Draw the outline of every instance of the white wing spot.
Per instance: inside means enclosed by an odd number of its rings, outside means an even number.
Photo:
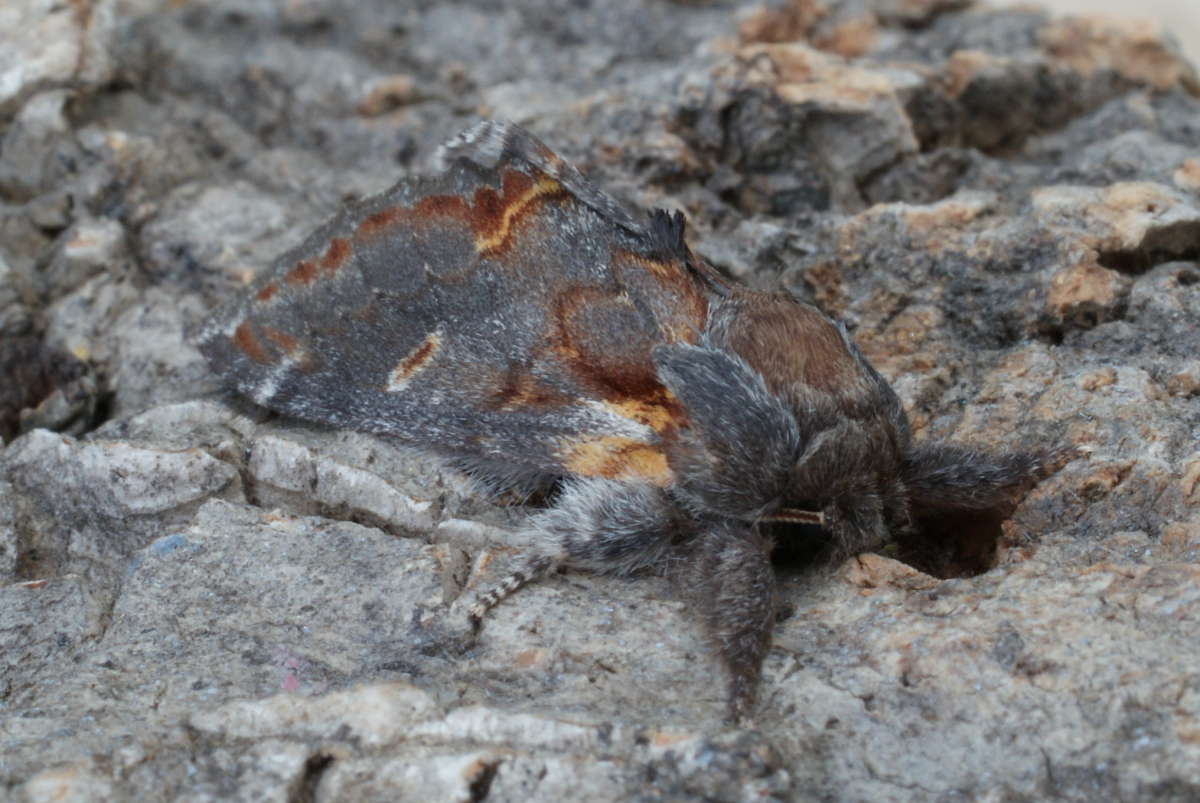
[[[283,379],[292,373],[298,361],[295,357],[288,355],[280,362],[253,387],[249,389],[249,394],[258,405],[268,407],[270,402],[278,391]]]

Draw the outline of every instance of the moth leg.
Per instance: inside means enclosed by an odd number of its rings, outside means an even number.
[[[497,583],[472,595],[466,606],[471,625],[477,628],[486,613],[520,588],[561,568],[576,569],[622,575],[664,565],[672,544],[682,533],[686,520],[662,490],[649,484],[596,479],[579,479],[566,484],[554,507],[532,516],[520,539],[530,542],[536,553],[528,558],[520,569]]]
[[[753,712],[763,661],[769,649],[772,629],[777,617],[773,572],[770,562],[771,540],[751,525],[734,521],[712,522],[696,541],[693,550],[672,576],[683,598],[691,600],[704,626],[709,640],[728,672],[728,716],[734,722],[746,720]]]
[[[474,596],[467,610],[468,619],[472,630],[477,631],[481,625],[483,617],[494,607],[523,587],[540,579],[558,569],[560,563],[550,556],[539,555],[528,559],[522,569],[513,572],[498,583],[491,586],[485,591]]]
[[[913,508],[920,512],[960,510],[985,510],[1011,507],[1015,494],[1048,474],[1058,460],[1070,457],[1066,452],[1045,454],[1031,453],[986,454],[964,446],[937,443],[916,445],[906,457],[903,472]]]

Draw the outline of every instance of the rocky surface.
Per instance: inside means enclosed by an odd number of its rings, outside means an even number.
[[[722,2],[446,2],[9,0],[0,12],[0,435],[8,442],[0,457],[0,797],[28,800],[561,800],[566,799],[1179,800],[1200,798],[1200,89],[1195,70],[1149,28],[937,0],[796,0],[764,6]],[[722,722],[723,686],[684,607],[660,580],[564,575],[525,591],[488,621],[476,647],[460,654],[429,634],[444,604],[510,554],[522,509],[487,500],[451,471],[385,440],[281,421],[223,393],[185,336],[192,325],[341,203],[424,169],[436,144],[482,115],[523,122],[625,202],[685,209],[696,249],[720,269],[758,286],[782,286],[838,315],[903,398],[918,434],[1002,448],[1060,443],[1077,451],[1003,523],[951,522],[920,548],[860,557],[830,571],[782,555],[778,573],[791,615],[778,625],[756,721],[738,730]]]

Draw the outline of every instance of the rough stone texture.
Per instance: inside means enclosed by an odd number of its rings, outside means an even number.
[[[961,0],[790,0],[765,7],[734,2],[386,2],[10,0],[0,10],[0,313],[0,679],[0,797],[22,800],[561,800],[566,799],[1179,800],[1200,798],[1200,101],[1196,72],[1149,28],[986,8]],[[376,438],[284,422],[222,392],[185,336],[208,310],[340,204],[424,168],[438,143],[482,114],[522,121],[624,201],[685,209],[695,249],[720,268],[758,286],[782,286],[836,314],[904,399],[918,435],[999,446],[1064,445],[1076,452],[1003,523],[947,522],[923,547],[862,556],[830,571],[781,555],[782,598],[791,614],[778,626],[754,726],[736,730],[722,723],[722,685],[684,606],[661,580],[565,575],[526,590],[487,621],[477,645],[463,652],[438,635],[441,612],[465,585],[499,572],[519,540],[520,500],[492,500],[423,455]]]
[[[9,114],[35,93],[58,87],[73,87],[87,91],[99,87],[112,80],[114,74],[116,3],[112,0],[79,0],[69,3],[59,3],[52,0],[25,0],[7,4],[0,11],[0,29],[3,46],[0,51],[0,113]]]

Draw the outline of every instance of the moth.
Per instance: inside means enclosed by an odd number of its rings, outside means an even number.
[[[381,195],[352,204],[275,263],[245,295],[214,315],[199,334],[198,345],[217,373],[260,405],[300,419],[387,435],[443,455],[495,488],[526,494],[554,488],[551,505],[529,516],[525,526],[535,547],[515,574],[469,598],[472,622],[523,585],[563,568],[626,575],[650,570],[665,573],[694,610],[726,672],[730,717],[750,715],[777,613],[771,555],[779,523],[808,524],[845,554],[873,548],[933,517],[1004,511],[1016,493],[1042,470],[1043,458],[1031,453],[990,454],[950,443],[914,443],[899,398],[854,345],[845,328],[793,296],[744,289],[703,262],[686,245],[684,216],[659,210],[637,218],[533,136],[511,123],[482,122],[448,142],[438,154],[438,175],[403,180]]]

